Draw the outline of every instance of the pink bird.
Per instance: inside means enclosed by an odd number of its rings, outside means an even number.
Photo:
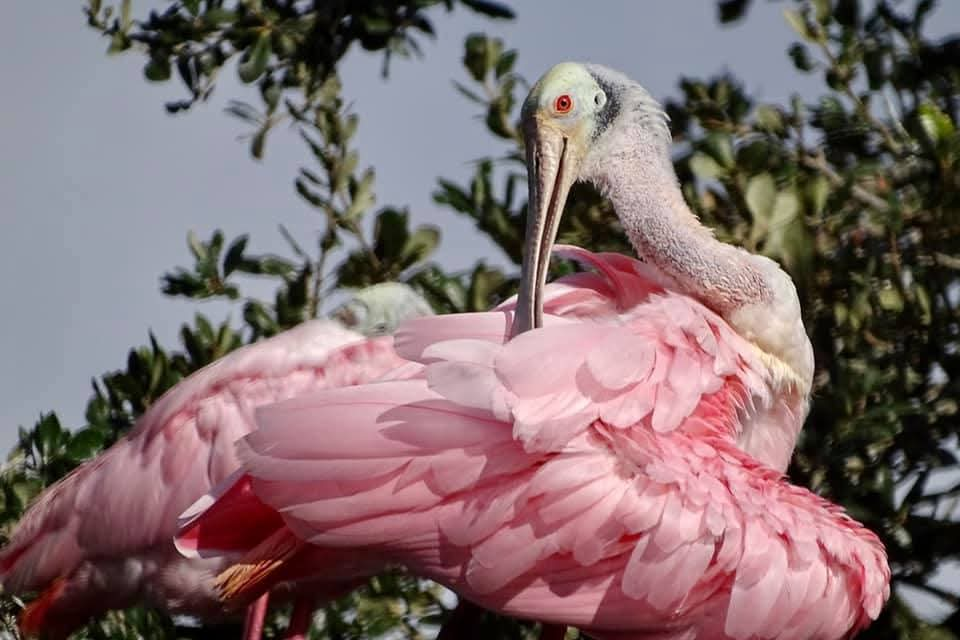
[[[889,568],[879,539],[827,501],[781,478],[807,409],[814,364],[792,281],[774,263],[717,241],[684,204],[669,157],[670,138],[664,113],[645,90],[621,74],[599,66],[567,63],[552,68],[534,87],[522,108],[531,188],[526,250],[518,302],[494,312],[413,320],[397,332],[397,351],[416,365],[377,383],[307,394],[257,411],[258,428],[239,443],[242,470],[184,513],[177,547],[189,557],[236,557],[238,562],[218,579],[225,600],[244,603],[280,580],[321,580],[331,589],[396,564],[444,584],[471,602],[510,615],[580,628],[600,640],[731,640],[764,639],[833,640],[848,637],[875,619],[889,595]],[[569,187],[577,178],[592,181],[611,201],[641,260],[565,248],[565,253],[595,268],[544,288],[549,255]]]
[[[24,610],[20,623],[23,634],[64,637],[96,615],[140,603],[213,621],[228,614],[217,596],[213,579],[227,565],[221,560],[189,560],[177,553],[172,542],[177,515],[239,466],[233,443],[252,429],[255,408],[321,388],[366,382],[405,362],[396,357],[390,337],[369,339],[332,321],[314,320],[272,338],[241,348],[183,380],[152,405],[129,433],[103,454],[84,464],[42,494],[23,517],[0,553],[0,580],[6,593],[40,592],[40,596]],[[384,284],[359,292],[338,314],[366,333],[391,332],[400,320],[430,312],[424,302],[403,285]],[[248,619],[248,636],[258,638],[267,601],[262,598]],[[305,599],[306,612],[312,610],[313,597]]]

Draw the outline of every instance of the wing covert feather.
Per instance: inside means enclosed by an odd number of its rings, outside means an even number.
[[[255,407],[326,385],[349,384],[369,380],[404,362],[393,351],[390,337],[364,341],[360,335],[327,321],[312,321],[272,338],[240,349],[184,379],[153,404],[124,438],[98,457],[86,463],[41,494],[21,520],[0,555],[0,582],[11,592],[41,588],[55,578],[68,575],[81,563],[102,557],[142,553],[156,545],[169,545],[176,528],[176,515],[240,465],[233,443],[254,428]]]

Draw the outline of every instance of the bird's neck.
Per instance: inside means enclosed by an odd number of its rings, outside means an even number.
[[[613,142],[603,155],[603,167],[594,173],[594,181],[602,193],[611,200],[624,228],[640,259],[648,264],[676,289],[699,300],[719,313],[726,315],[737,307],[769,301],[769,294],[763,276],[753,263],[750,254],[716,239],[710,230],[702,225],[686,204],[679,186],[665,141],[644,142],[634,139]]]
[[[661,284],[698,300],[718,313],[744,338],[785,365],[805,396],[811,386],[814,368],[812,348],[804,328],[798,296],[792,279],[773,261],[717,240],[709,229],[702,225],[684,201],[670,157],[668,136],[652,137],[648,133],[628,129],[603,144],[604,148],[591,155],[604,161],[596,166],[586,163],[584,172],[613,204],[619,218],[640,259],[648,265]]]

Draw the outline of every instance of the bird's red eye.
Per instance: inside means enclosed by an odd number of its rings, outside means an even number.
[[[567,94],[562,94],[556,98],[554,106],[556,112],[560,114],[568,113],[573,107],[573,99]]]

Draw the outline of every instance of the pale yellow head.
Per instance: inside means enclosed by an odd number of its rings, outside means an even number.
[[[566,140],[568,151],[580,156],[587,150],[601,120],[598,116],[607,105],[609,97],[597,80],[583,64],[566,62],[554,66],[537,81],[523,104],[522,115],[526,134],[543,135],[547,129]]]
[[[527,160],[529,194],[525,252],[514,329],[517,333],[539,326],[542,321],[542,293],[551,249],[565,201],[571,185],[580,178],[590,179],[590,175],[581,175],[581,168],[591,166],[596,163],[585,161],[598,140],[620,114],[621,99],[628,85],[637,86],[620,74],[599,66],[565,62],[554,66],[540,78],[532,88],[522,107],[522,118]]]

